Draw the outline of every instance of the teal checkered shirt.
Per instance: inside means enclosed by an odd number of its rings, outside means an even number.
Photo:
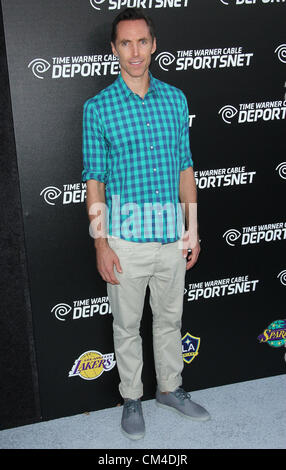
[[[169,243],[177,240],[182,236],[183,219],[179,196],[180,171],[184,170],[193,165],[189,139],[189,117],[187,101],[182,91],[153,77],[149,71],[150,85],[147,93],[143,99],[129,89],[120,74],[113,84],[104,89],[94,97],[85,102],[83,114],[83,164],[82,181],[93,179],[105,183],[105,192],[108,211],[108,225],[109,235],[137,242],[154,242]]]

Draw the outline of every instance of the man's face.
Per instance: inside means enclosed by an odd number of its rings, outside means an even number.
[[[156,51],[156,39],[152,41],[152,37],[150,33],[149,28],[144,19],[140,19],[138,20],[124,20],[118,23],[117,28],[117,34],[115,44],[111,43],[112,50],[113,54],[119,57],[122,76],[127,78],[129,77],[138,78],[143,76],[148,70],[151,60],[151,55]]]

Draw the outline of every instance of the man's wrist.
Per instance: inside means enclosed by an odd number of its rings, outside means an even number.
[[[97,237],[99,238],[95,238],[94,243],[95,248],[97,249],[104,248],[108,246],[108,241],[107,237]]]

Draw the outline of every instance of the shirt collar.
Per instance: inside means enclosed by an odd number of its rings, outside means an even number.
[[[117,81],[118,85],[118,86],[120,90],[124,95],[127,100],[133,93],[131,89],[129,88],[122,77],[122,75],[120,71]],[[152,75],[150,71],[148,72],[149,74],[150,79],[149,88],[147,93],[145,96],[150,93],[156,93],[157,89],[156,88],[156,81],[155,79]]]

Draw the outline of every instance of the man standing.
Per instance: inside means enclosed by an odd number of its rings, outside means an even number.
[[[196,206],[196,187],[189,141],[189,117],[186,99],[182,91],[153,77],[149,70],[152,55],[156,49],[156,39],[152,22],[140,9],[126,9],[117,16],[112,24],[111,45],[113,54],[118,57],[121,71],[116,81],[85,103],[83,122],[83,181],[87,181],[87,206],[92,234],[95,239],[97,269],[107,284],[107,291],[113,316],[114,347],[120,379],[119,390],[124,400],[121,429],[130,439],[138,439],[144,436],[145,426],[140,399],[143,395],[142,372],[142,346],[139,331],[147,285],[150,289],[150,303],[153,315],[153,335],[154,357],[157,381],[156,404],[176,411],[188,418],[204,421],[210,418],[209,413],[190,399],[190,395],[181,388],[183,364],[181,338],[181,323],[183,304],[185,272],[196,263],[200,249],[197,233]]]

